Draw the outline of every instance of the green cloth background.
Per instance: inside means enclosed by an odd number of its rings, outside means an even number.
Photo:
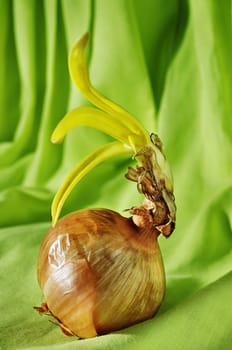
[[[91,0],[0,0],[0,239],[0,349],[72,350],[119,349],[153,350],[232,349],[232,91],[232,51],[231,0]],[[87,103],[70,81],[67,66],[67,56],[72,43],[87,30],[91,31],[91,39],[88,55],[92,80],[97,89],[132,112],[148,130],[158,132],[164,144],[167,157],[173,170],[177,208],[177,228],[169,239],[160,238],[167,278],[167,291],[165,300],[157,316],[153,319],[121,331],[92,339],[80,340],[63,336],[58,328],[45,317],[41,317],[31,308],[44,300],[36,279],[36,263],[40,244],[50,225],[50,205],[55,192],[65,176],[75,163],[96,147],[110,140],[108,136],[94,130],[82,127],[71,132],[62,145],[51,145],[50,140],[51,132],[67,110]],[[141,201],[134,184],[123,178],[131,160],[124,157],[108,161],[97,168],[79,184],[65,205],[62,214],[85,207],[107,207],[120,212]]]

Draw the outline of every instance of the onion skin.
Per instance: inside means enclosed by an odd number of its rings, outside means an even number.
[[[152,225],[152,221],[145,217],[146,226],[139,227],[133,222],[133,218],[126,218],[115,212],[107,209],[89,209],[77,211],[66,216],[57,222],[56,226],[50,229],[41,246],[38,262],[38,281],[46,300],[46,307],[37,308],[40,312],[48,313],[57,319],[64,332],[71,335],[76,335],[82,338],[87,338],[121,329],[153,317],[163,300],[165,291],[165,278],[163,264],[157,240],[159,233]]]

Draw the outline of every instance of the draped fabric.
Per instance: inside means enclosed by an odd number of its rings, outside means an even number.
[[[231,65],[232,51],[231,0],[171,0],[164,2],[160,0],[40,0],[0,0],[0,7],[0,284],[0,349],[70,350],[75,349],[147,349],[157,350],[232,349],[232,343],[232,139],[232,72]],[[56,326],[37,314],[32,307],[44,301],[36,279],[36,265],[40,244],[51,224],[50,209],[52,198],[65,176],[76,163],[96,147],[108,141],[109,137],[84,126],[72,131],[61,145],[53,145],[49,140],[54,127],[67,111],[87,103],[71,83],[67,66],[68,53],[75,40],[87,30],[91,36],[88,52],[88,59],[92,81],[98,90],[130,111],[148,130],[157,132],[163,141],[165,151],[173,172],[177,210],[177,227],[170,239],[159,238],[166,271],[167,289],[163,305],[155,318],[124,330],[87,340],[65,337]],[[62,214],[82,208],[105,207],[121,212],[141,202],[135,186],[124,178],[128,166],[134,161],[124,157],[110,160],[98,167],[79,184],[65,204]]]

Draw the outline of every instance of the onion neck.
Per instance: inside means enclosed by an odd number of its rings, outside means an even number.
[[[144,147],[135,155],[136,159],[139,161],[140,165],[135,168],[129,167],[126,176],[127,179],[137,183],[137,188],[139,192],[144,194],[145,198],[143,204],[139,207],[132,207],[130,210],[134,224],[142,230],[146,231],[147,230],[154,232],[158,236],[160,232],[167,237],[173,232],[175,225],[175,215],[176,209],[174,196],[173,194],[172,181],[168,165],[162,150],[161,142],[156,135],[152,134],[151,137],[151,144]]]

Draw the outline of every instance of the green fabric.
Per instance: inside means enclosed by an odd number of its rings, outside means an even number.
[[[232,189],[232,68],[231,1],[201,0],[152,0],[91,0],[0,0],[0,212],[0,311],[0,349],[35,349],[39,350],[56,349],[113,349],[162,349],[169,350],[232,349]],[[118,332],[88,340],[65,337],[56,326],[37,314],[32,308],[44,301],[36,279],[36,263],[40,244],[50,225],[50,205],[56,189],[73,165],[91,150],[108,141],[108,136],[84,127],[71,132],[62,145],[51,145],[50,136],[56,124],[69,109],[86,103],[70,82],[67,66],[67,56],[72,43],[87,30],[91,31],[91,41],[88,54],[92,79],[96,87],[108,97],[121,104],[136,116],[148,130],[158,132],[163,141],[168,159],[173,170],[177,208],[177,228],[169,239],[159,238],[167,275],[167,291],[165,300],[158,314],[154,319]],[[131,161],[124,157],[111,160],[98,167],[79,184],[65,205],[62,214],[84,207],[107,207],[121,212],[141,201],[134,184],[123,178]]]

